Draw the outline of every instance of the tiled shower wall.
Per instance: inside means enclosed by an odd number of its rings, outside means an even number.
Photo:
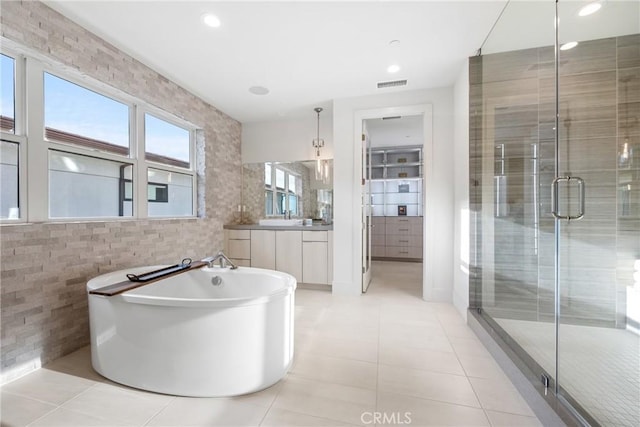
[[[240,142],[241,124],[40,2],[33,1],[17,2],[1,2],[0,19],[2,37],[136,97],[201,127],[198,176],[199,219],[161,219],[9,225],[0,226],[1,262],[1,315],[2,381],[8,380],[87,344],[89,339],[86,285],[87,280],[99,274],[128,267],[178,262],[185,257],[196,259],[212,254],[223,247],[222,225],[233,220],[234,208],[240,203],[241,171]]]
[[[470,299],[495,317],[551,321],[554,315],[554,220],[551,214],[551,182],[554,177],[554,127],[555,101],[554,52],[552,46],[474,57],[470,63],[470,176],[471,180],[470,207],[473,213],[471,259],[475,261],[476,277],[470,288]],[[585,219],[561,227],[561,301],[563,322],[622,327],[626,325],[626,288],[633,284],[633,262],[640,257],[640,122],[640,35],[631,35],[583,42],[573,49],[561,52],[559,67],[560,81],[560,173],[585,178],[587,191]],[[630,202],[623,210],[621,190],[628,182],[631,187]],[[629,145],[631,160],[625,163],[620,160],[625,140]],[[496,200],[496,180],[502,180],[504,200]]]

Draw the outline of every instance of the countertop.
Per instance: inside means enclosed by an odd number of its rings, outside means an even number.
[[[296,226],[264,226],[257,224],[228,224],[223,227],[224,229],[241,230],[277,230],[286,231],[288,230],[293,231],[297,230],[308,231],[324,231],[333,230],[333,224],[326,225]]]

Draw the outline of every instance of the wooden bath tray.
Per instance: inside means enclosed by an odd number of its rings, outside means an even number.
[[[208,263],[200,261],[189,263],[188,265],[180,264],[149,272],[138,275],[128,275],[129,280],[109,285],[89,291],[89,294],[108,296],[114,296],[133,289],[153,283],[166,278],[170,277],[195,269],[205,266]]]

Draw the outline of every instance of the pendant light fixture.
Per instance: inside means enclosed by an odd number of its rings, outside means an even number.
[[[324,145],[324,139],[321,139],[319,134],[320,126],[320,113],[324,110],[320,106],[313,109],[317,114],[317,133],[316,138],[312,140],[312,145],[316,150],[316,161],[315,176],[316,180],[321,181],[325,183],[328,181],[328,163],[326,160],[322,160],[320,156],[320,150]]]

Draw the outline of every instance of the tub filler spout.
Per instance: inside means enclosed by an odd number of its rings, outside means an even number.
[[[214,256],[202,259],[203,262],[207,262],[209,268],[214,268],[217,260],[220,268],[225,268],[229,267],[231,269],[237,269],[238,267],[221,251]]]

